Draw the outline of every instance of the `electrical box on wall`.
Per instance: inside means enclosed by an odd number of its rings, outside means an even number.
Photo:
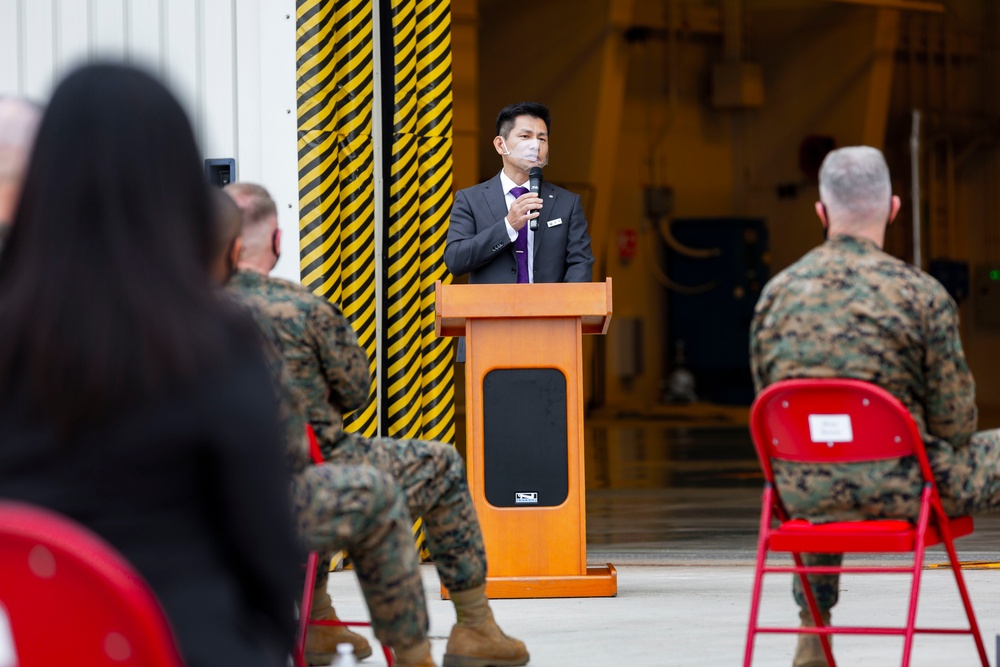
[[[236,180],[235,158],[220,158],[218,159],[205,159],[205,169],[206,177],[209,183],[220,188],[230,184]]]
[[[981,264],[976,270],[973,293],[973,302],[975,314],[975,323],[978,328],[994,330],[1000,330],[1000,263]]]

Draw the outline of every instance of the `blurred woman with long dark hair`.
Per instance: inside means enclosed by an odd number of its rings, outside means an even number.
[[[182,108],[166,88],[149,75],[122,65],[91,65],[71,73],[55,90],[40,127],[0,269],[0,497],[24,500],[56,510],[90,527],[120,550],[146,578],[164,606],[189,665],[285,665],[294,630],[293,606],[300,564],[288,507],[288,483],[273,393],[252,322],[229,306],[212,288],[208,269],[213,247],[212,211],[191,126]],[[65,624],[86,610],[54,610]]]

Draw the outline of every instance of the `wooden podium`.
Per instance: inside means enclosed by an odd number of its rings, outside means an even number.
[[[604,283],[468,285],[436,285],[436,333],[440,336],[466,336],[467,466],[469,487],[483,533],[488,563],[487,595],[492,598],[589,597],[616,596],[617,589],[616,569],[612,566],[586,567],[585,475],[584,471],[582,334],[605,334],[613,311],[611,278]]]

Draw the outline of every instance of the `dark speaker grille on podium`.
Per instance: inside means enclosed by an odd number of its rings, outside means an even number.
[[[567,381],[562,371],[554,368],[529,368],[525,369],[495,369],[485,375],[483,383],[484,446],[484,490],[487,502],[496,507],[558,506],[567,499],[568,489]]]

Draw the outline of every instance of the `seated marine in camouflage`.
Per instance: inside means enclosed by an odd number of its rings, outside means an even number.
[[[244,211],[243,250],[236,275],[231,282],[231,288],[269,315],[280,337],[287,366],[306,403],[306,416],[316,433],[322,453],[328,462],[352,465],[369,465],[392,476],[406,494],[411,516],[423,518],[428,545],[441,580],[455,605],[457,621],[448,639],[443,665],[447,667],[500,667],[526,665],[530,657],[522,641],[506,636],[496,623],[485,594],[486,558],[479,524],[466,483],[464,462],[454,448],[448,444],[410,439],[368,438],[343,430],[343,414],[362,406],[369,396],[371,381],[368,359],[348,321],[335,305],[297,284],[267,276],[279,258],[280,240],[275,203],[263,187],[239,182],[227,187],[227,191]]]
[[[820,199],[815,208],[829,239],[773,278],[765,288],[756,307],[750,334],[751,367],[757,392],[771,383],[790,378],[851,378],[871,382],[891,392],[907,407],[919,428],[948,513],[953,516],[1000,508],[1000,430],[978,432],[974,381],[966,363],[959,334],[956,304],[934,277],[882,251],[886,227],[900,210],[900,199],[892,195],[888,168],[880,151],[862,146],[837,149],[826,156],[820,171]],[[790,514],[816,522],[876,518],[915,519],[920,497],[920,476],[913,457],[873,463],[822,465],[775,462],[776,482]],[[817,635],[799,635],[793,667],[823,667],[827,665]],[[838,578],[834,575],[816,575],[809,579],[825,621],[838,598]],[[814,624],[796,576],[793,589],[803,625]],[[812,554],[803,559],[809,564],[840,564],[843,554]]]
[[[313,465],[306,437],[304,404],[288,373],[279,349],[280,342],[268,316],[251,307],[262,331],[263,344],[279,398],[279,415],[285,427],[286,459],[292,474],[291,497],[299,534],[308,549],[321,552],[346,550],[351,554],[361,588],[367,602],[374,631],[380,642],[393,648],[399,667],[434,667],[428,639],[428,614],[410,529],[411,522],[403,494],[392,477],[367,465]],[[233,276],[241,249],[242,212],[228,196],[217,191],[215,219],[217,225],[213,277],[223,285]],[[369,657],[373,651],[365,638],[343,627],[311,626],[307,635],[306,658],[310,664],[331,664],[338,642],[352,643],[357,659]],[[326,570],[322,572],[322,588],[314,597],[322,598],[314,607],[312,617],[335,620],[326,589]]]

